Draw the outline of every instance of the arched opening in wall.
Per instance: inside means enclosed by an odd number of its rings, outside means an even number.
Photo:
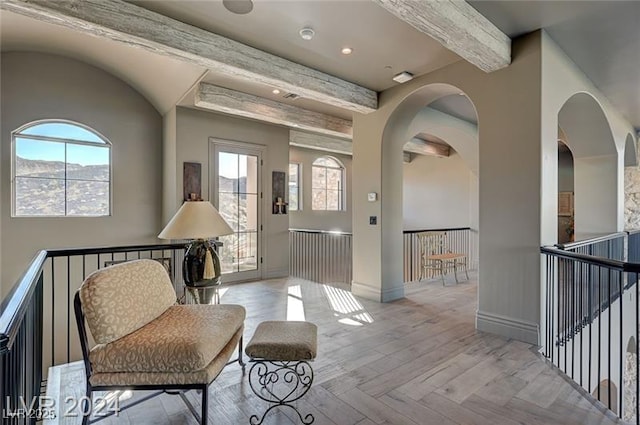
[[[575,240],[581,240],[597,235],[612,233],[619,230],[618,196],[618,154],[609,122],[601,106],[590,94],[581,92],[573,95],[565,102],[558,114],[558,124],[564,136],[562,140],[569,148],[573,154],[574,172],[574,208]]]
[[[602,380],[593,392],[592,391],[592,396],[599,400],[602,403],[610,410],[616,414],[618,414],[618,391],[617,387],[613,381],[607,380]]]
[[[635,230],[640,229],[640,168],[638,167],[637,148],[633,135],[629,133],[625,139],[624,162],[625,167],[624,178],[624,221],[626,230]]]
[[[629,133],[625,139],[624,159],[624,163],[625,167],[639,166],[638,165],[637,150],[633,135]]]
[[[633,336],[629,338],[626,348],[623,387],[623,411],[622,418],[629,423],[636,423],[636,413],[637,399],[636,388],[638,376],[637,373],[637,344],[636,340]]]
[[[420,281],[419,285],[411,285],[412,289],[421,290],[432,281],[439,286],[443,283],[452,288],[458,283],[463,284],[468,281],[468,270],[477,270],[478,236],[478,119],[474,104],[459,88],[443,84],[435,84],[423,87],[412,94],[399,106],[388,121],[383,138],[383,173],[392,173],[402,190],[384,190],[384,194],[392,193],[402,207],[402,217],[395,213],[398,233],[402,232],[403,242],[403,281],[408,282]],[[442,254],[460,254],[460,257],[447,260],[438,258]],[[476,304],[474,299],[469,312],[472,320]],[[476,285],[475,273],[471,273],[470,284]]]
[[[558,242],[562,244],[574,241],[574,161],[572,152],[569,148],[563,141],[564,134],[559,129],[558,148],[558,209],[557,213],[558,217],[558,234],[557,238]]]

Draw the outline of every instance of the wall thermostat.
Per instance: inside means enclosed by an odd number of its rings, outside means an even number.
[[[368,201],[371,202],[375,202],[377,199],[377,193],[375,192],[372,192],[368,193]]]

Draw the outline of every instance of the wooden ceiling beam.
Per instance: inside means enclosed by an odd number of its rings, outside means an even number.
[[[422,139],[414,137],[403,146],[403,151],[422,155],[426,155],[440,157],[446,157],[450,156],[450,147],[446,145],[435,143]]]
[[[511,40],[484,16],[465,1],[461,0],[373,0],[378,4],[397,17],[421,32],[428,35],[475,66],[486,72],[492,72],[508,66],[511,62]]]
[[[240,43],[121,0],[1,0],[0,8],[44,22],[63,26],[92,36],[108,39],[198,65],[222,75],[264,85],[297,94],[302,97],[360,113],[369,113],[377,110],[377,92]]]
[[[344,119],[317,112],[307,110],[295,106],[224,88],[208,83],[200,83],[195,96],[195,106],[205,109],[287,126],[344,139],[352,139],[352,122]]]
[[[328,136],[293,130],[290,131],[290,145],[305,148],[348,155],[352,155],[352,141]],[[406,143],[403,148],[404,154],[403,159],[405,163],[411,162],[413,154],[441,157],[446,157],[450,156],[450,146],[435,143],[418,138],[414,138]]]
[[[318,134],[313,134],[292,129],[290,132],[290,145],[293,146],[322,151],[347,155],[352,155],[352,141]]]
[[[290,145],[305,148],[348,155],[352,155],[352,121],[308,110],[291,105],[221,87],[208,83],[200,83],[196,91],[194,105],[203,109],[290,127]],[[450,146],[446,144],[436,143],[419,137],[415,137],[404,144],[403,151],[408,153],[441,157],[450,157]]]

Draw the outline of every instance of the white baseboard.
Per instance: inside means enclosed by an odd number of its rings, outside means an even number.
[[[404,298],[404,286],[402,286],[381,290],[381,288],[375,288],[365,284],[353,281],[352,280],[351,292],[356,296],[379,302],[388,302],[403,298]]]
[[[538,345],[539,341],[539,325],[536,323],[529,322],[514,318],[480,311],[476,312],[476,326],[478,330],[486,332],[492,333],[526,342],[531,344]]]

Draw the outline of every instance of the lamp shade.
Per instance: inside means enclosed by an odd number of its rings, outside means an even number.
[[[174,216],[160,233],[158,237],[162,239],[204,239],[231,234],[234,232],[219,213],[217,209],[208,201],[185,201]]]

